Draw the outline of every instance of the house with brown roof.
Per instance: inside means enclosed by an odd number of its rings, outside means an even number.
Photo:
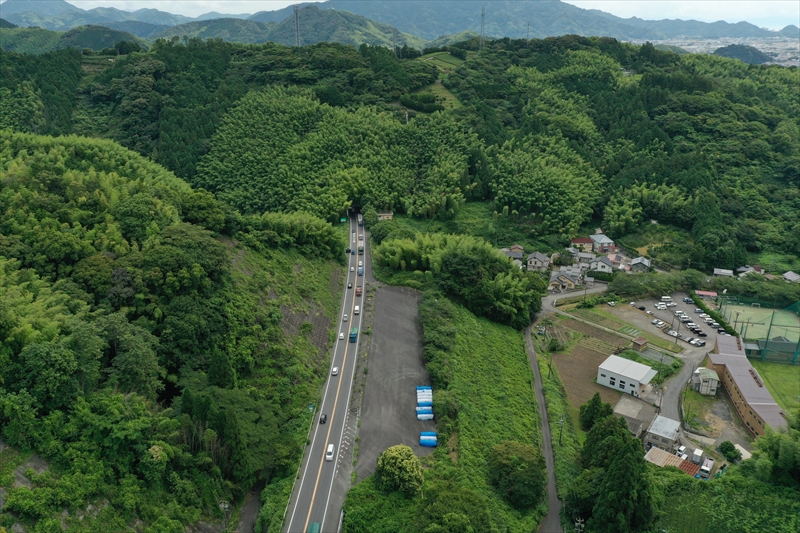
[[[527,256],[527,271],[545,271],[549,269],[551,259],[546,255],[539,252],[535,252]]]
[[[593,246],[593,242],[591,238],[587,237],[578,237],[580,238],[575,238],[571,240],[572,247],[578,249],[582,251],[590,252]]]
[[[746,356],[743,342],[739,337],[729,336],[720,336],[716,339],[714,352],[708,354],[709,363],[708,368],[716,372],[724,389],[730,398],[739,417],[750,432],[755,436],[764,435],[767,424],[776,430],[787,427],[786,415],[767,389],[761,377]]]

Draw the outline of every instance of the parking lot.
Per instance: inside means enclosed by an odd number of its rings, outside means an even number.
[[[634,306],[623,304],[631,302],[621,302],[612,311],[628,322],[645,331],[656,334],[663,338],[675,341],[675,337],[669,335],[665,332],[673,329],[679,336],[676,342],[684,348],[689,348],[686,341],[691,338],[705,341],[706,346],[699,346],[709,352],[714,344],[717,335],[717,331],[704,322],[699,313],[695,312],[697,308],[693,302],[684,302],[682,298],[689,298],[686,293],[676,293],[671,296],[673,305],[665,308],[657,308],[656,304],[668,304],[659,298],[651,298],[636,301]],[[678,311],[683,311],[705,336],[689,330],[684,322],[674,314]],[[663,329],[652,322],[655,318],[672,327]],[[645,307],[643,312],[639,307]]]
[[[405,287],[384,286],[376,291],[375,298],[375,311],[370,339],[367,376],[360,419],[358,463],[356,469],[358,482],[374,472],[378,458],[385,449],[396,444],[405,444],[411,447],[418,456],[430,454],[434,449],[419,446],[419,431],[435,431],[435,423],[428,421],[419,421],[416,417],[416,385],[431,385],[429,376],[422,359],[422,332],[418,317],[418,305],[421,293]]]

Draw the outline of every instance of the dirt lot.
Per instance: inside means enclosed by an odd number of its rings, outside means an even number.
[[[554,361],[567,392],[568,398],[573,407],[577,408],[590,399],[598,391],[602,399],[614,405],[621,394],[610,388],[599,385],[594,382],[597,375],[597,368],[610,354],[596,352],[578,344],[569,355],[556,355]],[[591,328],[580,323],[576,324],[589,328]]]
[[[565,327],[596,338],[615,346],[623,346],[629,343],[625,338],[616,335],[572,319],[565,319],[559,323]]]
[[[418,456],[430,454],[434,449],[419,446],[419,431],[435,431],[433,422],[416,420],[416,385],[430,385],[430,379],[422,359],[421,328],[418,317],[418,304],[421,293],[408,288],[387,286],[378,289],[375,295],[375,310],[369,347],[368,370],[361,411],[358,461],[356,469],[358,482],[373,473],[379,456],[386,448],[398,444],[408,444]]]

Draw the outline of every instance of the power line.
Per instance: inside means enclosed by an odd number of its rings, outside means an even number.
[[[296,39],[295,46],[299,48],[301,46],[300,41],[299,17],[299,13],[300,5],[294,5],[295,24],[296,34]]]
[[[484,34],[485,12],[485,7],[483,7],[482,10],[481,21],[480,42],[479,46],[479,50],[482,50],[484,45]]]

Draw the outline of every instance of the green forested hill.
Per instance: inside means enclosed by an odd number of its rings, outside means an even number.
[[[228,42],[245,43],[262,43],[269,40],[269,32],[274,23],[270,24],[231,18],[220,18],[210,20],[190,22],[162,29],[159,33],[152,35],[152,39],[164,38],[169,39],[175,36],[206,39],[221,39]]]
[[[713,52],[714,55],[734,59],[738,59],[749,64],[762,64],[773,60],[770,56],[751,46],[733,44],[718,49]]]
[[[45,137],[0,130],[0,336],[0,435],[7,447],[2,453],[0,476],[5,492],[0,524],[19,522],[36,531],[65,525],[70,531],[182,530],[186,522],[221,520],[219,502],[234,502],[258,479],[291,486],[311,416],[305,406],[316,399],[337,300],[334,257],[344,244],[330,226],[310,216],[288,215],[244,218],[218,204],[210,193],[192,188],[167,170],[110,141],[73,137]],[[29,485],[17,483],[11,470],[23,464],[32,450],[49,470],[45,475],[28,475]],[[308,321],[307,334],[297,336],[290,323]],[[84,512],[91,503],[104,502],[97,513]]]
[[[13,28],[17,27],[16,25],[4,19],[0,18],[0,29],[3,28]]]
[[[364,43],[374,45],[391,46],[394,28],[385,24],[377,23],[364,17],[350,13],[331,10],[320,10],[315,6],[309,6],[300,10],[299,17],[302,44],[306,45],[324,42],[348,44],[359,46]],[[182,37],[217,38],[230,42],[245,43],[261,43],[270,41],[289,46],[295,45],[296,39],[296,30],[293,16],[277,22],[263,22],[226,18],[192,22],[171,27],[158,34],[153,38],[170,38],[174,36]],[[400,48],[404,45],[419,49],[426,43],[423,39],[397,31],[396,43]]]
[[[14,52],[30,54],[40,54],[63,48],[70,48],[100,50],[107,48],[113,48],[115,44],[121,41],[135,42],[142,48],[147,49],[149,44],[130,33],[99,26],[89,25],[74,28],[66,32],[53,31],[40,28],[0,28],[0,47],[7,52]]]

